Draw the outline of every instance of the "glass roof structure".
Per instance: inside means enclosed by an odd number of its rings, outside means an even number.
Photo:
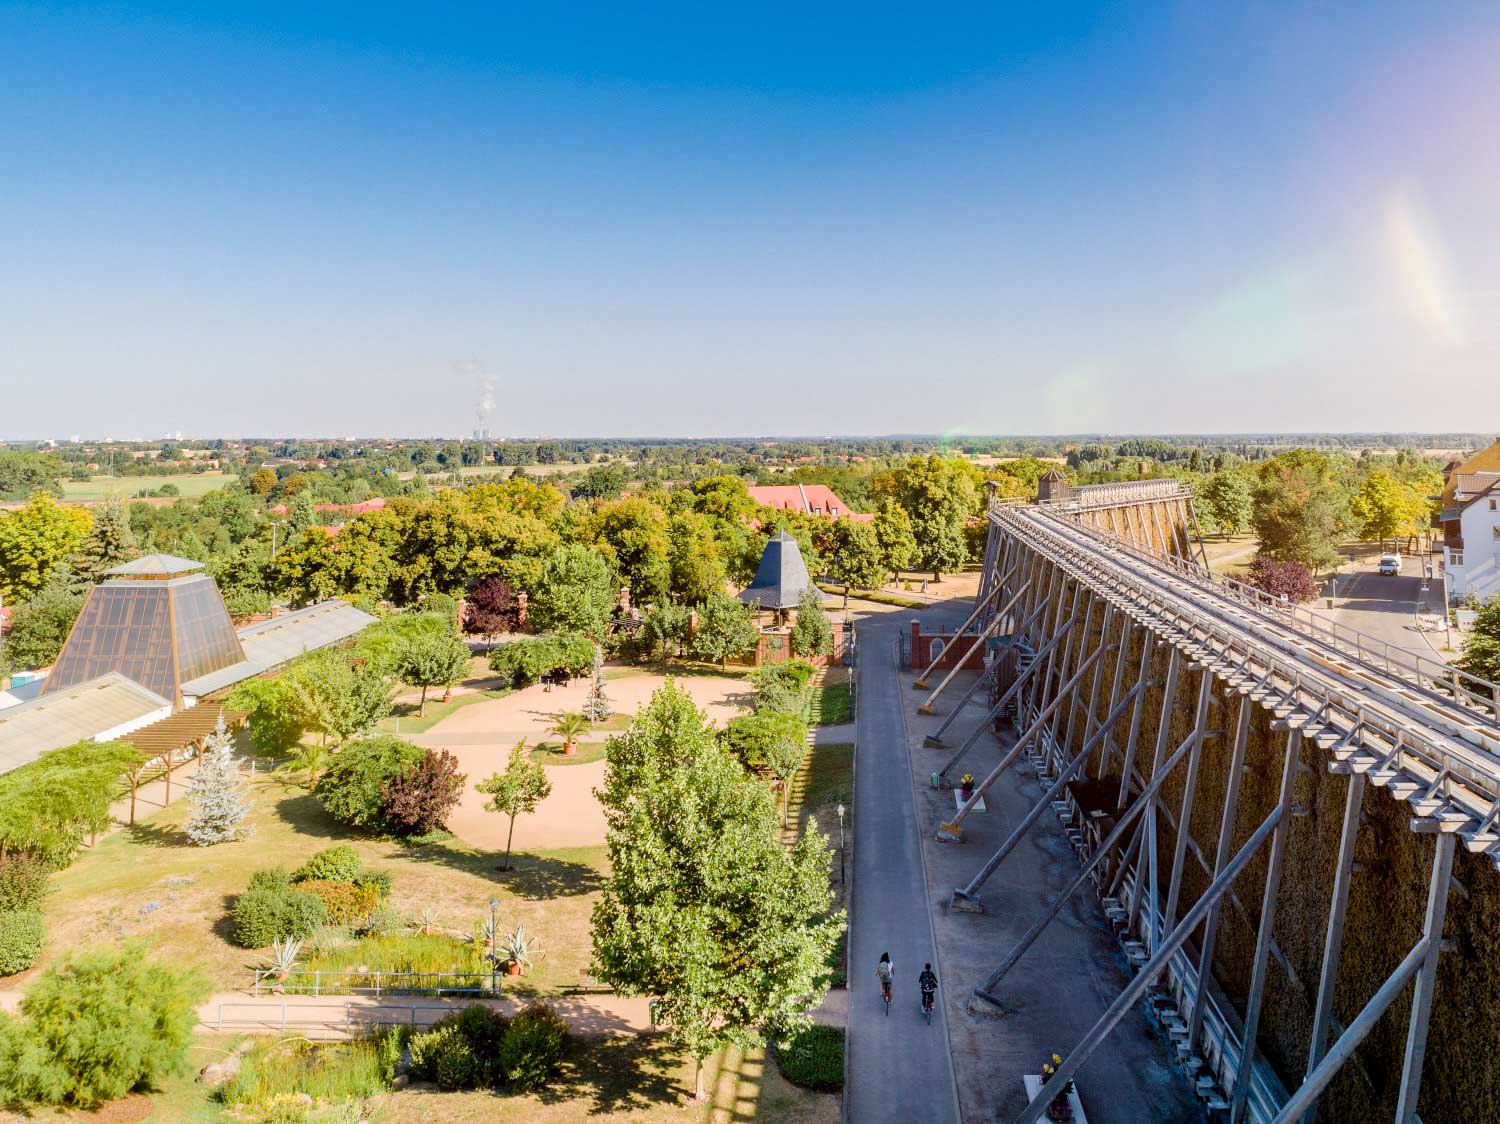
[[[197,563],[154,554],[117,568],[114,574],[92,590],[48,679],[44,694],[49,694],[116,671],[176,705],[182,704],[181,684],[245,661],[245,656],[214,581],[205,574],[183,569]]]

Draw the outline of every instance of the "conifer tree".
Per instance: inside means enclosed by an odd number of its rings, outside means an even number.
[[[607,695],[602,650],[596,645],[594,651],[594,656],[591,687],[582,711],[591,724],[604,721],[611,717],[614,712]]]
[[[205,846],[238,838],[248,833],[241,825],[253,805],[245,797],[246,783],[241,776],[231,740],[221,715],[200,756],[199,767],[191,779],[187,798],[194,810],[183,830],[195,844]]]
[[[87,593],[90,588],[101,581],[106,570],[137,557],[139,552],[125,512],[120,504],[113,503],[95,511],[92,527],[67,562],[70,592],[76,594]]]

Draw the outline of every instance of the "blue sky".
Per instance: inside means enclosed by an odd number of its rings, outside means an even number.
[[[1500,9],[1492,5],[1206,4],[897,6],[507,5],[0,5],[0,436],[467,433],[485,380],[494,380],[496,434],[666,434],[1486,429],[1500,404]]]

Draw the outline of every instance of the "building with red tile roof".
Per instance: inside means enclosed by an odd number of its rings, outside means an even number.
[[[794,485],[751,486],[747,489],[750,497],[762,506],[834,518],[846,518],[859,522],[874,520],[874,515],[855,512],[825,484],[798,484]]]

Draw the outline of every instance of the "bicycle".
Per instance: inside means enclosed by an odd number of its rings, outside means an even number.
[[[935,989],[931,990],[924,989],[921,993],[921,1006],[924,1017],[930,1026],[934,1005]]]
[[[887,1017],[889,1016],[892,1002],[892,981],[889,979],[881,979],[882,996],[885,1007],[885,1013]]]

